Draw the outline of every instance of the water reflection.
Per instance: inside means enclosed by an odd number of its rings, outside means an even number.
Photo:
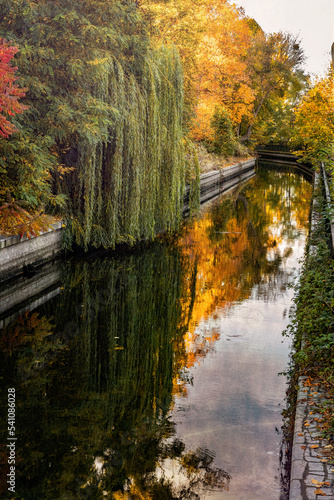
[[[286,361],[287,350],[282,354],[273,348],[272,335],[264,349],[262,341],[262,327],[254,330],[254,323],[261,322],[279,335],[282,328],[274,311],[268,316],[267,304],[282,302],[288,307],[286,287],[296,265],[296,248],[302,250],[300,235],[307,223],[310,187],[300,176],[264,171],[246,187],[219,201],[200,219],[187,224],[177,242],[156,242],[123,254],[63,262],[60,295],[0,331],[2,392],[1,407],[4,420],[7,406],[7,387],[16,387],[18,403],[17,426],[20,441],[17,450],[17,496],[26,499],[92,498],[133,499],[183,499],[204,498],[205,491],[218,490],[220,495],[232,495],[234,482],[241,489],[261,473],[263,457],[267,458],[267,433],[254,452],[247,448],[255,477],[242,464],[240,457],[245,454],[246,437],[259,432],[255,422],[269,423],[268,414],[277,411],[277,383],[276,357]],[[6,492],[6,467],[2,468],[2,494]],[[240,461],[239,467],[245,481],[239,481],[234,461]],[[2,462],[6,465],[6,446],[1,445]],[[245,440],[236,440],[234,424]],[[0,442],[6,443],[6,433],[3,429]],[[283,316],[279,306],[276,315]]]
[[[281,429],[286,385],[285,376],[278,377],[278,373],[286,370],[290,347],[286,338],[283,344],[281,334],[288,320],[288,310],[291,304],[292,292],[288,285],[297,273],[305,242],[311,187],[303,178],[295,174],[288,175],[272,171],[262,171],[248,185],[246,189],[220,201],[200,220],[189,226],[181,248],[193,263],[196,273],[188,283],[188,295],[184,304],[186,310],[192,311],[187,330],[185,363],[188,368],[187,375],[193,384],[184,383],[177,393],[186,397],[176,399],[173,413],[177,426],[177,435],[191,447],[201,446],[216,450],[216,466],[224,468],[232,477],[228,489],[212,495],[213,499],[276,500],[286,498],[280,478]]]
[[[220,314],[227,314],[231,306],[252,296],[265,301],[272,301],[286,291],[287,285],[294,270],[287,267],[286,262],[293,254],[294,245],[303,247],[304,241],[300,240],[301,233],[307,228],[311,186],[301,175],[292,173],[284,174],[266,169],[259,171],[257,176],[248,183],[246,188],[216,202],[200,219],[187,224],[180,242],[180,251],[187,259],[190,269],[186,278],[187,292],[183,305],[184,309],[183,315],[187,330],[187,341],[199,347],[191,349],[187,360],[188,366],[198,359],[198,350],[208,353],[210,343],[217,341],[218,335],[213,329],[211,337],[204,337],[199,341],[198,324],[207,318],[213,316],[218,307]]]

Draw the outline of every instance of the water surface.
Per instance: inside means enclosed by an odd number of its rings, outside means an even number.
[[[293,292],[289,286],[297,275],[306,239],[311,186],[301,175],[265,169],[245,186],[207,206],[199,219],[187,222],[179,235],[169,239],[164,238],[129,251],[105,253],[99,256],[67,259],[61,266],[59,294],[39,307],[23,314],[1,331],[1,409],[5,420],[7,387],[15,387],[17,402],[17,489],[19,498],[32,499],[112,498],[116,499],[218,499],[277,500],[281,497],[280,452],[282,445],[282,411],[285,406],[286,378],[278,374],[287,368],[290,349],[289,340],[281,336],[288,320]],[[2,493],[6,491],[6,467],[2,469]],[[3,461],[6,466],[6,449],[2,446]],[[6,432],[2,432],[1,442],[6,443]]]

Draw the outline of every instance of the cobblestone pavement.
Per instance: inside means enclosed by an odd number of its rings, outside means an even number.
[[[305,377],[301,377],[299,385],[299,390],[297,403],[294,434],[292,454],[290,485],[290,493],[289,500],[317,500],[325,498],[334,500],[334,465],[329,463],[325,453],[334,447],[331,444],[321,438],[321,423],[322,415],[317,412],[317,404],[325,397],[325,393],[319,388],[320,384],[310,384],[309,380]]]

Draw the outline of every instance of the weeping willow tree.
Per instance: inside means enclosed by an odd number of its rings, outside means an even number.
[[[44,0],[34,3],[27,0],[0,0],[0,35],[19,46],[16,63],[22,85],[28,88],[24,103],[30,107],[23,117],[18,117],[16,122],[21,134],[10,139],[12,146],[9,163],[21,166],[20,174],[27,186],[37,177],[50,185],[52,194],[67,196],[66,210],[62,214],[67,221],[67,243],[74,241],[81,246],[113,246],[120,242],[132,243],[140,238],[151,238],[159,231],[176,228],[180,217],[185,174],[182,130],[183,84],[182,67],[176,49],[170,46],[152,47],[145,24],[136,2],[85,0],[73,2]],[[18,147],[18,143],[27,138],[36,146],[34,150],[44,153],[43,162],[33,162],[41,168],[32,175],[32,168],[28,170],[24,151]]]
[[[115,58],[109,55],[103,63],[101,79],[95,82],[94,94],[108,106],[113,120],[104,137],[83,138],[78,144],[77,162],[72,174],[70,200],[70,227],[79,246],[112,246],[120,242],[132,243],[140,238],[151,238],[159,231],[176,228],[180,220],[184,187],[184,161],[182,120],[183,90],[182,69],[177,52],[172,48],[162,47],[154,51],[145,60],[142,75],[139,82],[133,75],[126,72]],[[67,182],[62,184],[62,190],[66,192]]]

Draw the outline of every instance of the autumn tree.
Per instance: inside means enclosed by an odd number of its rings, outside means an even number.
[[[15,74],[17,68],[11,64],[13,58],[18,51],[18,47],[12,45],[5,39],[0,37],[0,150],[2,153],[0,159],[0,234],[4,235],[19,234],[36,235],[41,231],[47,229],[52,221],[51,218],[45,215],[41,209],[36,212],[26,209],[24,202],[18,194],[18,190],[24,191],[27,186],[17,174],[21,167],[13,164],[10,152],[13,144],[17,143],[17,137],[13,138],[13,142],[7,138],[16,132],[15,136],[19,135],[19,130],[12,121],[16,115],[22,113],[29,108],[18,100],[25,97],[26,88],[22,88],[16,83],[17,77]],[[22,143],[21,147],[25,147]]]
[[[10,122],[8,118],[13,116],[18,113],[22,113],[26,108],[23,104],[18,102],[18,99],[25,96],[24,89],[20,88],[15,82],[17,78],[15,76],[16,67],[12,66],[11,62],[18,49],[17,47],[11,45],[4,39],[0,37],[0,136],[6,138],[16,130],[14,125]]]
[[[252,128],[251,142],[258,144],[266,144],[270,142],[288,145],[291,138],[294,133],[295,121],[295,110],[309,87],[309,77],[302,71],[296,71],[293,76],[282,91],[270,94],[264,103],[257,119]]]
[[[254,94],[254,99],[250,107],[251,112],[251,116],[244,116],[242,120],[239,124],[239,140],[242,142],[250,139],[254,126],[259,118],[260,113],[268,99],[274,96],[283,96],[286,87],[294,80],[296,72],[300,70],[301,65],[305,59],[298,38],[288,33],[279,32],[268,35],[261,31],[257,31],[256,35],[252,38],[252,42],[247,54],[246,61],[247,65],[246,76]]]
[[[195,3],[191,0],[183,0],[179,1],[143,0],[142,7],[150,23],[152,33],[157,44],[168,41],[176,45],[180,53],[185,76],[185,84],[186,122],[191,138],[200,141],[213,142],[215,133],[211,124],[217,106],[225,109],[234,126],[247,111],[249,105],[253,99],[252,92],[244,81],[244,75],[246,67],[244,61],[250,41],[250,28],[243,18],[243,14],[226,0],[200,0]]]
[[[196,3],[190,0],[142,0],[142,7],[149,18],[151,29],[156,40],[168,40],[179,48],[184,66],[185,80],[188,84],[185,88],[186,100],[191,108],[188,112],[190,119],[189,128],[193,139],[210,144],[216,143],[218,131],[214,126],[219,122],[214,118],[223,108],[228,120],[232,123],[234,136],[231,140],[228,149],[238,151],[238,142],[247,142],[252,136],[254,127],[259,127],[267,117],[263,112],[265,106],[283,96],[285,90],[292,86],[303,59],[303,55],[298,38],[286,33],[265,34],[255,19],[248,18],[243,9],[237,9],[229,0],[198,0]]]
[[[322,160],[329,165],[333,165],[334,149],[334,85],[333,70],[331,70],[326,77],[315,82],[296,109],[295,116],[294,133],[291,141],[294,146],[299,149],[299,154],[304,161],[310,161],[316,168]]]

